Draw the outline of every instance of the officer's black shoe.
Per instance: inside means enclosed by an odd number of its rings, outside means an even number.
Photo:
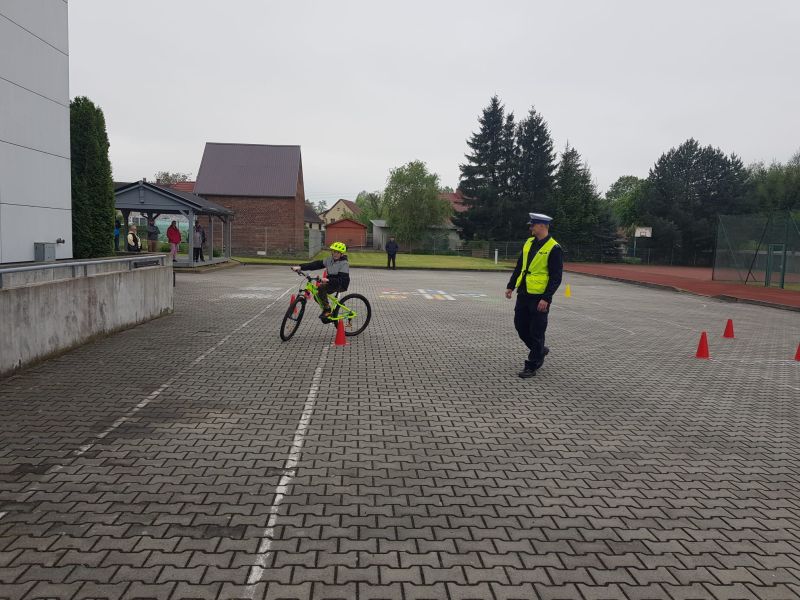
[[[524,379],[528,378],[533,377],[536,375],[536,370],[527,368],[523,369],[525,370],[519,372],[518,375],[519,377]]]

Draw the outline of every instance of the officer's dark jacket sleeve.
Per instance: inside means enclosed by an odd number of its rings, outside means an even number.
[[[523,257],[522,253],[520,253],[516,266],[507,285],[507,289],[515,289],[517,280],[522,270],[522,263]]]
[[[548,258],[548,268],[549,276],[548,285],[541,297],[549,303],[552,303],[553,296],[561,284],[563,271],[563,252],[561,247],[557,245],[552,248]]]
[[[316,270],[324,268],[324,264],[322,260],[315,261],[299,265],[301,269],[305,271],[310,270]]]

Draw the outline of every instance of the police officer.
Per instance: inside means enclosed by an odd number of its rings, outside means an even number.
[[[547,327],[549,310],[552,299],[562,280],[563,254],[561,247],[549,234],[549,228],[552,218],[541,213],[529,213],[529,224],[531,236],[525,243],[522,252],[507,286],[505,294],[508,299],[512,298],[513,290],[517,289],[514,324],[519,336],[529,349],[529,354],[523,369],[518,375],[522,378],[534,377],[544,361],[544,357],[549,351],[545,346],[545,332]]]

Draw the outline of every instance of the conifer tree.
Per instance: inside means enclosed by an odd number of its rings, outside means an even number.
[[[616,237],[611,215],[606,206],[601,206],[599,195],[593,182],[588,165],[583,161],[577,150],[567,145],[558,167],[555,184],[555,202],[553,234],[565,249],[565,260],[600,260],[604,255],[606,260],[616,254],[612,241]]]
[[[523,218],[530,212],[538,212],[552,215],[555,211],[554,196],[555,173],[557,166],[553,143],[548,124],[541,115],[532,107],[527,117],[518,124],[516,139],[517,143],[517,187],[518,200],[514,216],[516,220]]]
[[[691,139],[662,155],[650,171],[648,178],[647,192],[640,211],[643,220],[653,227],[653,247],[669,253],[675,261],[685,264],[709,263],[713,250],[718,214],[735,214],[747,212],[753,208],[749,199],[748,174],[741,161],[736,155],[727,156],[720,150],[710,146],[702,147],[695,139]]]
[[[70,104],[71,175],[72,198],[73,253],[76,258],[87,258],[104,256],[112,254],[115,206],[112,172],[108,154],[109,144],[103,111],[86,97],[76,97]]]
[[[493,96],[479,119],[480,129],[467,142],[471,152],[466,155],[467,163],[460,165],[461,176],[460,187],[467,199],[468,210],[459,215],[457,223],[462,228],[464,237],[468,239],[475,237],[488,240],[506,229],[508,207],[514,179],[514,124],[513,113],[505,114],[505,110],[498,97]]]

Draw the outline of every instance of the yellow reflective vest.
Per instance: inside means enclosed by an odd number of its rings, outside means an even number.
[[[526,242],[523,247],[522,265],[523,269],[516,281],[515,287],[519,289],[524,277],[527,291],[530,295],[542,294],[546,290],[549,280],[548,261],[549,255],[553,248],[558,245],[557,241],[551,237],[538,251],[529,264],[529,252],[531,247],[536,240],[536,237],[530,237]]]

